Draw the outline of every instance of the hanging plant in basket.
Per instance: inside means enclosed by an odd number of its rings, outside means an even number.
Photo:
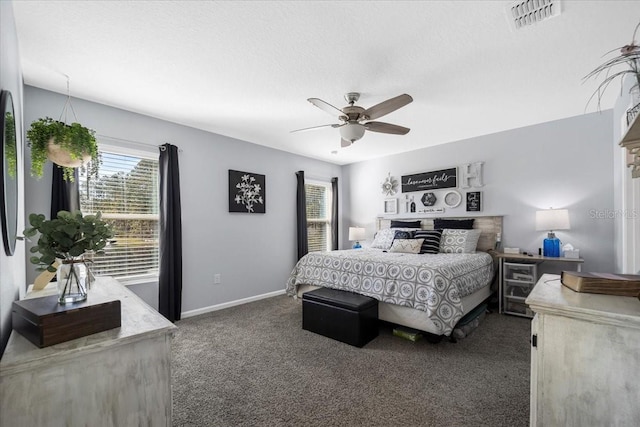
[[[45,162],[48,159],[62,167],[64,171],[64,179],[70,181],[74,180],[74,169],[78,167],[88,171],[89,176],[97,176],[99,163],[98,148],[94,131],[87,128],[78,123],[69,124],[46,117],[32,122],[30,128],[26,133],[31,151],[31,176],[42,177]]]

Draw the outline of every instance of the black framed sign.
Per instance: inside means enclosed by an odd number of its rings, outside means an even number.
[[[402,193],[410,192],[449,188],[457,188],[457,167],[447,169],[416,174],[403,176],[401,177]]]
[[[266,209],[265,180],[265,175],[245,172],[233,170],[229,170],[229,212],[260,213],[265,213]]]
[[[477,212],[481,211],[482,206],[481,205],[481,192],[466,192],[466,212]]]

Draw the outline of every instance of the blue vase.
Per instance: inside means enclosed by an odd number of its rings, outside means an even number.
[[[552,257],[560,257],[560,241],[553,232],[548,233],[548,237],[544,239],[543,244],[543,256]]]
[[[353,246],[352,248],[354,249],[358,249],[362,248],[362,247],[358,241],[356,241],[356,242]]]

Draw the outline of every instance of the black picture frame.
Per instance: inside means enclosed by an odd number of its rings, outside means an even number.
[[[480,212],[482,209],[482,197],[481,192],[466,192],[466,212]]]
[[[425,172],[417,174],[407,175],[401,177],[401,189],[402,193],[433,190],[437,189],[454,188],[458,187],[457,174],[457,167],[435,171]]]
[[[233,170],[229,170],[229,212],[234,213],[260,213],[264,214],[266,211],[266,179],[265,175],[255,173]]]
[[[2,134],[2,139],[0,142],[0,162],[2,165],[2,184],[0,187],[0,218],[5,252],[9,257],[14,254],[17,236],[18,196],[18,178],[17,174],[18,156],[18,144],[17,140],[15,116],[13,101],[10,91],[5,90],[0,91],[0,127]]]

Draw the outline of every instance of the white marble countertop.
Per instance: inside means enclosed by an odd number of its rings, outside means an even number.
[[[532,291],[525,301],[535,313],[548,313],[618,326],[622,326],[640,329],[640,300],[636,297],[629,297],[599,294],[576,292],[562,285],[560,275],[544,274],[540,278]]]
[[[148,305],[136,295],[116,280],[110,277],[98,277],[89,291],[88,302],[93,294],[100,298],[121,300],[121,327],[112,329],[40,349],[14,330],[11,334],[4,353],[0,361],[0,375],[8,375],[27,369],[31,369],[41,364],[49,364],[75,357],[80,353],[84,354],[145,339],[155,335],[172,334],[176,326]],[[40,291],[30,291],[25,298],[33,298],[51,295],[57,292],[56,283],[52,283]]]

